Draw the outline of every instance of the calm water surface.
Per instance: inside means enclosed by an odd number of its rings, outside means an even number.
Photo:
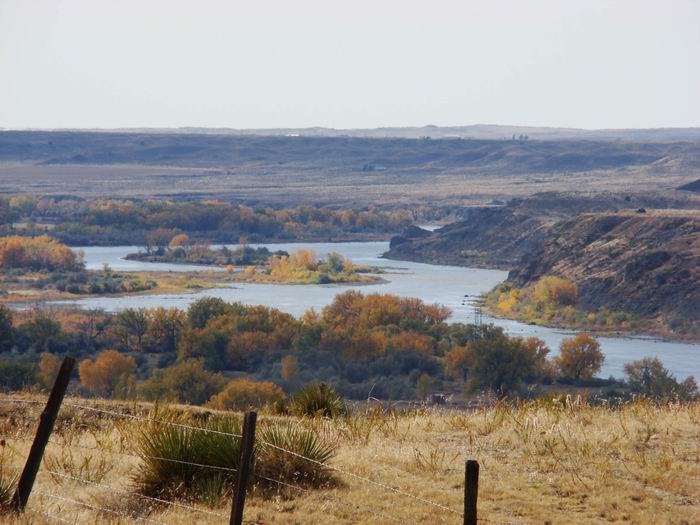
[[[439,303],[450,307],[453,312],[451,320],[455,322],[471,322],[474,318],[472,300],[506,278],[508,272],[387,260],[378,257],[389,248],[387,242],[359,242],[355,243],[305,243],[267,244],[268,249],[292,251],[304,248],[312,249],[321,258],[332,250],[352,259],[355,263],[383,267],[387,273],[383,275],[388,283],[369,286],[347,285],[277,285],[238,283],[221,288],[180,295],[156,295],[131,297],[90,298],[72,302],[84,308],[101,308],[107,311],[118,311],[127,307],[152,307],[161,306],[185,308],[193,301],[204,296],[214,296],[230,301],[271,306],[298,316],[310,308],[320,309],[331,302],[337,293],[350,289],[419,298],[428,303]],[[601,375],[622,377],[624,363],[646,356],[657,356],[679,379],[691,375],[700,378],[700,344],[676,343],[641,337],[599,337],[606,359]],[[113,269],[123,271],[152,270],[183,272],[201,269],[201,266],[146,263],[122,259],[126,254],[138,251],[140,247],[89,247],[83,248],[88,269],[99,269],[106,263]],[[524,324],[515,321],[487,318],[483,320],[502,326],[508,333],[525,337],[534,336],[543,339],[555,353],[562,339],[570,336],[574,332]]]

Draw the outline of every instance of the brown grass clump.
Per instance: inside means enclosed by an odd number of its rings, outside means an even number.
[[[336,468],[370,480],[375,484],[335,471],[339,484],[303,485],[302,489],[279,493],[255,489],[248,494],[245,522],[306,525],[317,524],[392,523],[387,515],[407,523],[460,523],[461,516],[376,485],[383,484],[461,512],[465,460],[471,457],[480,461],[479,506],[480,518],[526,524],[559,523],[700,524],[700,403],[660,405],[642,400],[616,407],[594,406],[579,398],[561,398],[516,404],[502,403],[472,412],[420,410],[403,412],[372,410],[338,418],[261,416],[259,425],[278,424],[312,431],[323,442],[338,448],[326,462]],[[58,486],[43,465],[29,507],[79,524],[97,521],[96,511],[54,499],[46,494],[63,496],[121,512],[103,519],[112,523],[136,523],[134,515],[165,523],[223,523],[222,518],[179,507],[139,504],[131,497],[66,479]],[[126,426],[113,425],[115,421],[77,410],[71,414],[76,424],[63,426],[56,440],[70,445],[74,463],[79,467],[90,450],[75,447],[105,446],[110,468],[101,482],[123,490],[134,491],[133,477],[143,463],[139,458],[120,455],[130,449]],[[7,437],[8,456],[15,471],[19,469],[29,449],[29,442],[12,438],[31,437],[39,410],[22,413],[0,401],[0,427]],[[229,499],[219,502],[189,503],[198,508],[225,515],[229,512]],[[103,402],[114,410],[147,413],[148,406]],[[29,512],[15,523],[54,523],[42,515]],[[172,409],[188,412],[206,418],[205,414],[187,406]],[[60,454],[60,446],[49,444],[49,453]]]

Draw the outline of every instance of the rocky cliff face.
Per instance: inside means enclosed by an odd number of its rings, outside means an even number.
[[[413,227],[391,240],[390,249],[385,256],[389,258],[412,261],[510,270],[518,264],[521,258],[540,245],[552,225],[585,212],[607,212],[628,209],[651,208],[700,208],[700,199],[678,192],[667,195],[651,194],[634,195],[542,193],[527,199],[514,199],[504,206],[471,209],[466,211],[464,219],[432,232]]]
[[[612,310],[623,310],[650,319],[655,319],[674,330],[680,329],[700,332],[700,211],[650,210],[644,213],[631,212],[584,214],[572,219],[561,221],[552,226],[542,240],[526,254],[510,273],[508,280],[518,287],[524,287],[535,282],[544,275],[551,274],[567,277],[577,284],[579,292],[579,305],[592,311],[603,305]]]

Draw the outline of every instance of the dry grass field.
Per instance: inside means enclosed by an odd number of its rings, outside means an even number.
[[[323,442],[337,446],[333,474],[337,481],[327,488],[302,490],[280,486],[275,490],[255,488],[246,503],[245,522],[258,524],[461,523],[464,461],[472,457],[480,462],[479,511],[484,523],[555,524],[627,523],[632,524],[700,524],[700,403],[655,405],[644,400],[612,409],[569,398],[514,405],[501,404],[469,413],[423,409],[401,412],[358,409],[350,416],[334,419],[300,419],[293,423],[312,430]],[[148,417],[150,405],[72,399],[66,400],[51,441],[47,453],[25,516],[5,521],[19,524],[68,523],[226,523],[230,508],[227,494],[210,506],[183,501],[162,505],[135,494],[135,478],[142,460],[134,454],[133,438],[146,423],[69,406],[77,403]],[[26,456],[41,406],[15,403],[0,398],[0,431],[7,444],[3,447],[4,470],[19,468]],[[202,409],[176,406],[189,415],[195,426]],[[262,415],[260,425],[279,416]],[[415,496],[402,495],[387,487]]]

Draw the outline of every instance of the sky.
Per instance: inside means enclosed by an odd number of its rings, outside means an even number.
[[[0,128],[230,127],[235,128],[302,127],[366,128],[390,126],[501,124],[589,128],[700,127],[700,1],[692,0],[367,0],[189,0],[0,0]]]

